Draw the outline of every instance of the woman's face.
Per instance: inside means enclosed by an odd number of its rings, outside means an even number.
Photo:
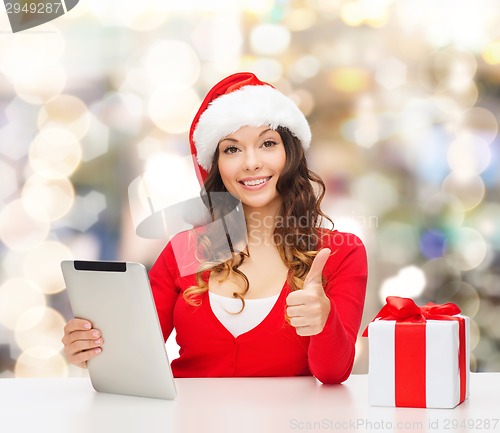
[[[261,209],[267,208],[271,211],[276,211],[281,204],[281,198],[276,189],[277,181],[285,166],[286,156],[284,145],[278,132],[267,126],[256,127],[244,126],[235,132],[222,139],[219,143],[218,168],[223,182],[227,190],[241,201],[246,208]]]

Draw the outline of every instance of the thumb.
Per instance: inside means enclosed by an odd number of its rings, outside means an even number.
[[[322,284],[322,272],[327,261],[332,251],[328,248],[322,248],[317,254],[313,261],[310,269],[305,279],[304,284],[304,289],[307,289],[308,287],[312,287],[316,284]]]

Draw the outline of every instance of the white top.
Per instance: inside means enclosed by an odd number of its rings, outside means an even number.
[[[241,310],[242,302],[238,299],[219,295],[209,291],[209,297],[211,309],[216,317],[233,336],[236,337],[254,328],[264,320],[275,304],[280,294],[269,297],[254,299],[245,299],[245,307],[241,313],[237,312]]]

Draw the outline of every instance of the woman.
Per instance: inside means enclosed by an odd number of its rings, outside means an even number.
[[[175,377],[276,376],[313,375],[323,383],[339,383],[347,379],[353,367],[356,338],[361,320],[366,287],[367,269],[365,248],[356,236],[319,227],[328,218],[321,212],[320,204],[325,192],[325,185],[307,166],[304,152],[309,147],[311,136],[307,120],[291,100],[251,73],[238,73],[225,78],[207,94],[193,122],[190,133],[190,144],[198,176],[207,196],[224,193],[240,201],[246,224],[245,242],[240,250],[231,246],[231,254],[222,260],[213,254],[215,244],[221,239],[207,231],[192,238],[189,232],[178,233],[167,245],[150,271],[150,280],[164,337],[168,338],[175,325],[181,355],[171,363]],[[82,367],[105,348],[101,334],[85,319],[73,319],[68,322],[63,340],[68,361]],[[210,204],[210,210],[216,218],[224,218],[222,206]],[[183,265],[188,262],[197,264],[189,273]]]

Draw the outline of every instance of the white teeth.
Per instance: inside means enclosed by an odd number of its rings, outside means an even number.
[[[261,179],[248,181],[244,181],[243,184],[247,186],[254,186],[259,185],[264,183],[269,179],[267,178],[263,178]]]

